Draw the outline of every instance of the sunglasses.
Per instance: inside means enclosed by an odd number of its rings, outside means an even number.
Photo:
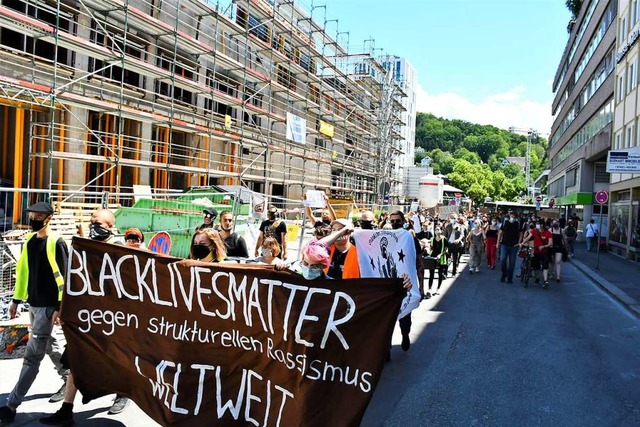
[[[404,221],[400,219],[394,219],[396,220],[391,220],[390,223],[396,224],[400,224],[404,223]]]
[[[140,242],[140,238],[138,236],[134,235],[127,235],[126,237],[125,235],[125,240],[130,241],[136,242]]]

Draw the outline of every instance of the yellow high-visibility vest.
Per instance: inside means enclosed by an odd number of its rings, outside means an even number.
[[[16,282],[13,299],[16,300],[28,300],[28,291],[29,269],[27,243],[37,234],[34,232],[28,234],[19,259],[16,266]],[[47,257],[55,279],[58,290],[58,301],[61,301],[63,292],[64,282],[64,278],[60,271],[56,261],[56,246],[59,236],[53,233],[47,235],[46,251]]]

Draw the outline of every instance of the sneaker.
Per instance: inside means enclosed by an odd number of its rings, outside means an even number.
[[[475,267],[475,271],[476,273],[480,273],[480,271],[479,267]]]
[[[470,274],[474,274],[474,269],[472,268],[470,268]]]
[[[534,282],[537,286],[540,282],[540,279],[538,278],[536,278]]]
[[[73,404],[63,403],[62,407],[56,412],[52,415],[40,418],[39,421],[40,423],[45,425],[60,426],[70,426],[74,424],[73,413]]]
[[[63,400],[65,395],[66,389],[66,381],[65,381],[58,391],[51,396],[49,400],[49,403],[55,403]]]
[[[549,285],[549,282],[548,281],[544,281],[543,286],[542,284],[543,289],[547,289]]]
[[[409,350],[410,346],[410,340],[408,334],[403,334],[403,336],[401,346],[402,350],[405,351],[405,352]]]
[[[120,396],[116,396],[113,403],[108,412],[109,415],[115,415],[120,413],[128,406],[130,402],[128,398]]]
[[[10,423],[13,422],[16,416],[16,411],[11,409],[7,406],[4,406],[0,407],[0,425],[5,425]]]

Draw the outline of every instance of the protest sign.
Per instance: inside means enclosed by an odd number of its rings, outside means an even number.
[[[420,289],[417,278],[416,259],[416,250],[413,235],[405,230],[358,230],[353,234],[358,254],[358,260],[361,277],[377,278],[381,277],[390,278],[400,277],[404,274],[408,274],[413,286],[404,299],[400,309],[399,318],[403,317],[419,306],[421,300]]]
[[[229,425],[299,426],[358,425],[376,386],[387,354],[394,325],[404,293],[399,279],[337,280],[308,280],[290,271],[274,271],[271,266],[203,263],[156,254],[146,251],[74,237],[70,257],[70,266],[61,313],[67,338],[70,363],[77,387],[87,399],[113,393],[132,398],[140,408],[160,424],[176,426]]]

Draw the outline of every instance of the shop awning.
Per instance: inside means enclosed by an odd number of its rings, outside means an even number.
[[[590,205],[594,203],[594,198],[593,193],[589,192],[578,192],[555,198],[555,205],[559,206],[574,205]]]

